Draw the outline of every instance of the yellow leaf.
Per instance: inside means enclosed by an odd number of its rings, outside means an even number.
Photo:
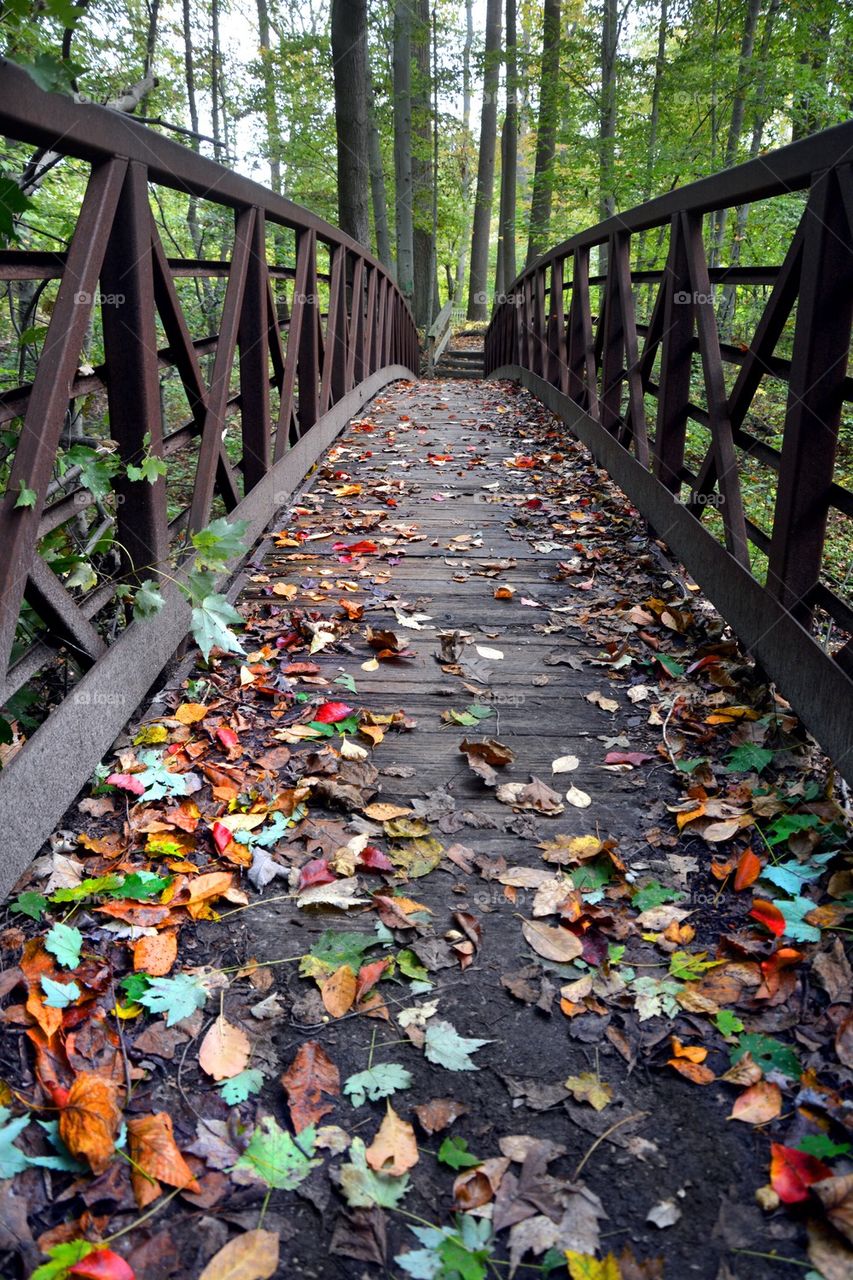
[[[349,965],[343,964],[322,983],[320,990],[324,1006],[329,1014],[335,1018],[341,1017],[349,1011],[352,1005],[356,994],[357,979]]]
[[[386,1115],[375,1138],[365,1152],[367,1163],[375,1172],[398,1177],[403,1175],[418,1162],[419,1156],[415,1135],[412,1126],[397,1114],[389,1102],[387,1106]]]
[[[609,1254],[602,1260],[596,1259],[594,1255],[582,1254],[572,1250],[567,1250],[565,1254],[567,1261],[571,1280],[621,1280],[621,1272],[618,1261],[613,1254]]]

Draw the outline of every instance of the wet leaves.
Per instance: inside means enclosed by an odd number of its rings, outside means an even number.
[[[292,1123],[297,1135],[304,1129],[315,1125],[333,1109],[333,1103],[327,1100],[340,1096],[340,1074],[319,1042],[308,1040],[300,1046],[292,1063],[281,1079],[287,1098]]]
[[[179,1150],[174,1138],[172,1120],[168,1113],[161,1112],[151,1115],[131,1118],[128,1122],[128,1147],[132,1162],[131,1181],[138,1206],[142,1210],[162,1193],[161,1183],[200,1194],[201,1188]]]

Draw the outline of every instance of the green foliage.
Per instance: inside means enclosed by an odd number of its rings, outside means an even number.
[[[465,1215],[457,1215],[454,1227],[409,1227],[423,1248],[396,1255],[394,1260],[401,1269],[416,1280],[484,1280],[488,1273],[489,1259],[493,1250],[491,1223]]]
[[[797,1144],[797,1149],[822,1160],[827,1160],[849,1154],[852,1148],[850,1143],[837,1143],[830,1139],[828,1135],[821,1133],[803,1137]]]
[[[468,1151],[467,1142],[464,1138],[457,1136],[448,1136],[442,1142],[437,1154],[437,1159],[455,1170],[475,1167],[483,1162]]]
[[[262,1116],[245,1151],[236,1163],[235,1168],[248,1169],[271,1188],[282,1190],[293,1190],[303,1182],[313,1168],[321,1164],[322,1160],[313,1158],[316,1135],[314,1126],[309,1126],[302,1130],[296,1139],[280,1127],[273,1116]]]
[[[656,880],[652,880],[637,890],[632,899],[632,907],[641,912],[668,903],[682,901],[685,896],[683,892],[663,885]]]
[[[60,983],[44,975],[41,978],[41,986],[45,997],[44,1002],[47,1007],[59,1009],[65,1009],[81,997],[81,991],[77,983],[70,981],[66,983]]]
[[[14,913],[22,914],[36,921],[40,920],[48,905],[48,899],[41,894],[33,891],[23,891],[10,905],[10,910]]]
[[[754,771],[759,773],[773,761],[775,752],[752,743],[744,743],[733,749],[725,766],[726,772],[749,772]]]
[[[737,1045],[731,1052],[732,1065],[736,1064],[747,1052],[764,1072],[775,1070],[791,1079],[799,1079],[802,1074],[802,1068],[793,1049],[774,1038],[760,1033],[748,1033],[741,1036]]]
[[[0,1180],[5,1180],[24,1170],[27,1166],[28,1160],[24,1152],[14,1145],[15,1140],[31,1121],[29,1115],[13,1118],[8,1108],[0,1106],[0,1157]]]
[[[367,1165],[365,1142],[357,1135],[352,1141],[349,1151],[349,1163],[341,1166],[341,1190],[349,1206],[353,1208],[370,1208],[377,1206],[384,1208],[395,1208],[409,1190],[409,1174],[399,1177],[376,1173]]]
[[[166,475],[168,470],[166,461],[162,458],[151,453],[151,432],[146,432],[143,438],[143,453],[138,464],[127,463],[126,474],[130,480],[136,482],[144,480],[153,485],[161,477]]]
[[[49,931],[44,940],[45,949],[55,956],[61,966],[73,969],[79,964],[83,941],[82,933],[75,927],[60,923],[56,923]]]
[[[740,1018],[735,1015],[732,1011],[725,1009],[721,1009],[717,1014],[714,1021],[717,1028],[723,1036],[728,1037],[736,1035],[744,1030],[744,1024]]]
[[[73,1266],[96,1251],[97,1246],[89,1241],[81,1239],[52,1246],[45,1251],[50,1261],[39,1266],[31,1275],[30,1280],[64,1280],[69,1268]]]
[[[462,1037],[449,1022],[437,1020],[428,1022],[425,1033],[424,1053],[427,1060],[452,1071],[473,1071],[479,1069],[472,1059],[471,1055],[489,1042],[488,1040]]]
[[[146,1007],[150,1012],[166,1014],[166,1026],[172,1026],[193,1014],[196,1010],[204,1007],[208,997],[208,990],[199,980],[186,973],[180,973],[173,977],[156,977],[148,979],[148,984],[145,990],[133,996],[134,1001]]]
[[[217,647],[226,652],[241,654],[245,651],[231,628],[235,625],[242,626],[243,620],[241,616],[222,595],[208,594],[192,612],[192,630],[194,638],[205,660],[208,661],[212,647]]]
[[[253,1068],[247,1068],[230,1078],[222,1082],[220,1086],[220,1093],[225,1102],[229,1105],[236,1105],[246,1101],[261,1090],[264,1078],[261,1070]]]
[[[35,507],[38,495],[34,490],[29,488],[23,484],[21,484],[14,506],[15,509]]]

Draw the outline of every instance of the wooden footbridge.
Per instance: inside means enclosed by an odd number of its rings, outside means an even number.
[[[186,637],[192,611],[179,588],[187,538],[219,515],[247,522],[247,540],[254,545],[342,430],[393,382],[397,411],[417,390],[419,339],[409,308],[390,274],[366,249],[303,208],[114,112],[44,93],[23,72],[6,65],[0,75],[0,130],[9,139],[67,159],[81,178],[81,200],[73,234],[62,252],[16,247],[0,252],[0,280],[44,291],[45,332],[27,379],[0,392],[7,480],[0,518],[0,705],[41,679],[51,709],[39,727],[15,728],[0,777],[1,874],[7,887],[34,856]],[[853,782],[853,625],[849,567],[853,497],[852,381],[847,370],[853,308],[853,125],[844,125],[665,195],[592,228],[543,254],[497,301],[484,344],[485,378],[518,381],[554,413],[564,438],[578,437],[678,558],[847,778]],[[716,213],[793,195],[802,205],[783,263],[709,267],[702,229]],[[233,227],[219,258],[173,257],[154,202],[162,193],[226,210]],[[83,466],[57,464],[84,401],[99,407],[117,460],[105,485]],[[757,323],[746,342],[721,334],[715,297],[750,295]],[[127,588],[157,580],[165,603],[155,619],[130,621],[122,602]],[[221,312],[210,331],[192,332],[188,302],[213,284],[222,290]],[[477,446],[477,426],[459,426],[467,381],[454,386],[455,447]],[[763,428],[762,397],[769,381],[784,405],[778,426]],[[61,547],[84,547],[92,576],[71,573]],[[658,244],[659,269],[638,265],[638,247]],[[434,504],[431,536],[449,535],[442,505]],[[748,498],[747,481],[761,476],[762,514]],[[113,527],[110,557],[98,559],[99,531]]]

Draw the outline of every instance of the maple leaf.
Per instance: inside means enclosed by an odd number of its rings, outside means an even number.
[[[255,1068],[247,1068],[223,1082],[220,1087],[220,1094],[226,1103],[230,1105],[236,1105],[245,1101],[251,1096],[259,1092],[262,1088],[264,1079],[263,1072]]]
[[[60,965],[66,968],[74,968],[79,964],[83,941],[82,933],[75,927],[66,925],[62,923],[56,923],[49,931],[44,940],[45,949],[55,956]]]
[[[594,1255],[582,1254],[568,1249],[565,1254],[571,1280],[621,1280],[622,1273],[617,1259],[614,1254],[609,1254],[602,1260],[596,1259]]]
[[[449,1136],[443,1140],[437,1154],[437,1159],[455,1170],[474,1168],[481,1164],[482,1160],[468,1151],[467,1140],[458,1136]]]
[[[569,1077],[565,1082],[565,1086],[573,1095],[577,1101],[589,1103],[596,1111],[600,1111],[607,1107],[612,1100],[613,1094],[612,1087],[592,1072],[584,1072],[578,1075]]]
[[[28,1164],[28,1158],[23,1151],[13,1145],[15,1140],[30,1122],[30,1115],[12,1118],[8,1108],[0,1106],[0,1157],[0,1180],[5,1180],[24,1170]]]
[[[207,988],[197,979],[186,973],[180,973],[172,978],[155,978],[151,979],[146,990],[136,997],[136,1002],[143,1005],[153,1013],[166,1013],[166,1025],[170,1027],[190,1016],[198,1009],[203,1008],[208,998]]]
[[[234,1169],[248,1169],[271,1188],[283,1190],[293,1190],[303,1182],[313,1168],[322,1164],[322,1160],[313,1158],[315,1149],[316,1131],[312,1124],[299,1132],[298,1142],[288,1133],[281,1128],[273,1116],[262,1116],[245,1151],[235,1164]]]
[[[424,1054],[427,1060],[452,1071],[471,1071],[479,1069],[472,1059],[470,1055],[491,1041],[486,1040],[462,1037],[449,1022],[439,1020],[428,1024],[425,1034]]]
[[[372,1101],[377,1101],[396,1092],[410,1087],[413,1079],[411,1073],[402,1066],[395,1063],[383,1063],[372,1067],[348,1077],[343,1086],[343,1092],[348,1095],[354,1107],[361,1107],[368,1098]]]
[[[45,996],[44,1003],[46,1007],[56,1009],[64,1009],[79,999],[82,993],[79,986],[73,981],[65,983],[53,980],[45,975],[41,976],[41,986]]]
[[[353,1208],[370,1208],[377,1206],[384,1208],[394,1208],[409,1189],[409,1173],[394,1177],[374,1171],[368,1167],[365,1143],[360,1137],[354,1137],[350,1147],[350,1162],[340,1169],[341,1188],[348,1205]]]
[[[413,1126],[398,1115],[389,1101],[386,1105],[386,1114],[382,1121],[379,1131],[365,1154],[368,1165],[376,1172],[389,1174],[397,1178],[405,1173],[419,1161],[419,1154]]]

